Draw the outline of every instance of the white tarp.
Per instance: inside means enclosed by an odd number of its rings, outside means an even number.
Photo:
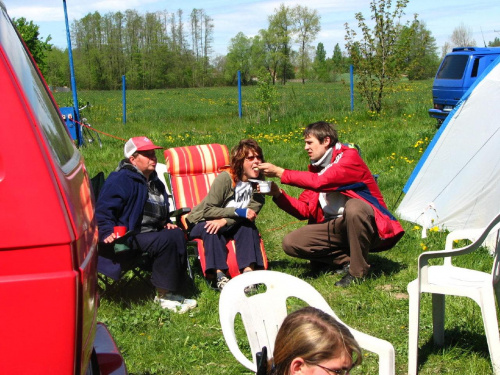
[[[401,218],[421,225],[425,228],[437,226],[441,229],[453,230],[485,227],[500,211],[500,56],[488,68],[464,96],[461,103],[452,111],[439,130],[420,161],[404,189],[406,194],[396,211]]]

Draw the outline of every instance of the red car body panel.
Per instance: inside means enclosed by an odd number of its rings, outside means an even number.
[[[121,364],[114,373],[126,374],[124,362],[106,328],[99,328],[103,344],[95,343],[97,325],[97,230],[89,179],[82,156],[73,144],[52,97],[42,77],[13,27],[0,0],[0,301],[0,374],[83,374],[87,371],[94,346],[98,356],[110,354]],[[102,374],[112,373],[101,369]]]

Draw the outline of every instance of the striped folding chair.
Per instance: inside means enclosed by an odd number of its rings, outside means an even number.
[[[207,194],[214,179],[220,172],[222,167],[229,165],[229,152],[227,146],[219,144],[209,144],[207,145],[200,145],[171,148],[164,151],[170,187],[176,209],[185,208],[192,208],[202,201]],[[236,259],[236,252],[235,243],[231,240],[226,245],[228,250],[227,261],[229,269],[229,275],[233,277],[240,274]],[[206,267],[203,242],[200,238],[193,241],[193,242],[204,276],[206,276]],[[188,228],[185,219],[185,214],[178,223],[187,233]],[[260,241],[261,248],[263,255],[265,267],[267,270],[267,258],[262,240]]]

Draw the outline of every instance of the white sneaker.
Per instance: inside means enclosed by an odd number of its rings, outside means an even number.
[[[182,296],[183,295],[170,294],[166,296],[168,299],[180,302],[182,304],[186,305],[191,309],[195,308],[197,305],[197,301],[194,299],[188,299]]]
[[[190,301],[194,301],[194,307],[192,302],[188,305],[189,304],[179,302],[179,301],[174,299],[170,299],[170,295],[169,297],[168,295],[163,298],[160,298],[156,296],[154,300],[157,304],[158,302],[162,308],[170,310],[176,313],[182,314],[195,307],[196,307],[196,303],[195,299]]]

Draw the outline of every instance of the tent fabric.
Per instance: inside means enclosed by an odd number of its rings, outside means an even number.
[[[419,162],[404,189],[406,194],[396,211],[401,218],[421,225],[425,228],[436,227],[451,230],[485,227],[500,211],[500,56],[488,67],[464,96],[461,101],[450,114],[437,133]]]

